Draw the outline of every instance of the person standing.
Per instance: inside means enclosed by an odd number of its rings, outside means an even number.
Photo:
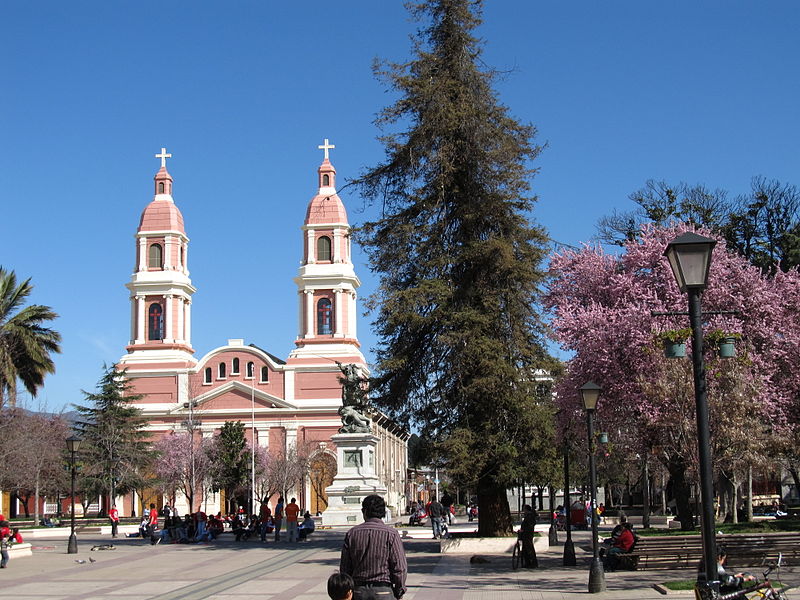
[[[296,503],[296,499],[293,497],[288,505],[286,505],[285,510],[287,525],[288,542],[298,542],[298,520],[300,509]]]
[[[442,536],[442,526],[443,520],[446,516],[445,509],[442,503],[441,503],[435,498],[429,505],[428,512],[431,522],[434,539],[440,539]]]
[[[259,514],[260,526],[260,538],[261,542],[266,542],[266,536],[272,520],[272,514],[268,504],[266,501],[262,501]]]
[[[401,539],[397,530],[382,521],[386,513],[385,501],[381,496],[373,494],[364,498],[362,502],[362,514],[364,522],[351,528],[346,534],[341,552],[340,565],[340,572],[351,576],[355,584],[353,600],[400,599],[406,592],[407,563]]]
[[[154,503],[151,503],[149,510],[148,527],[148,531],[150,535],[151,545],[157,545],[160,541],[160,536],[155,535],[158,528],[158,511],[157,511]]]
[[[8,522],[0,515],[1,520],[0,521],[0,568],[6,568],[10,558],[8,550],[11,544],[11,531]]]
[[[531,506],[527,504],[523,506],[523,518],[520,529],[519,536],[522,542],[522,566],[525,568],[538,568],[538,561],[535,550],[534,544],[535,526],[538,519],[538,514]]]
[[[115,505],[116,504],[112,504],[110,509],[108,515],[111,525],[111,534],[112,538],[117,538],[118,533],[119,517],[119,512]]]
[[[280,541],[280,532],[283,520],[284,512],[284,500],[283,496],[280,496],[276,505],[273,517],[274,526],[275,528],[275,542]]]

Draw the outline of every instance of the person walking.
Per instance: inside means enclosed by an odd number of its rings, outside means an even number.
[[[441,503],[435,499],[430,504],[428,508],[428,513],[430,517],[434,539],[441,539],[442,535],[442,526],[443,520],[446,516],[445,509],[442,503]]]
[[[398,531],[382,521],[386,513],[385,501],[381,496],[374,494],[365,497],[362,502],[362,514],[364,522],[351,528],[346,534],[341,552],[340,565],[340,572],[351,576],[355,582],[353,600],[399,599],[406,593],[407,564],[402,542]]]
[[[273,519],[275,530],[275,542],[280,541],[280,532],[283,520],[284,512],[284,500],[283,496],[280,496],[276,505],[275,510],[273,515]]]
[[[117,538],[118,533],[119,517],[119,512],[115,505],[116,504],[112,504],[110,509],[108,515],[111,525],[111,538]]]
[[[287,525],[288,542],[298,542],[298,520],[300,509],[296,503],[296,499],[293,497],[288,505],[286,505],[285,510]]]

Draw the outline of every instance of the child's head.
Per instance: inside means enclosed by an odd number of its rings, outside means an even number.
[[[351,600],[353,595],[354,583],[352,578],[347,574],[341,573],[337,571],[330,576],[327,583],[328,596],[333,600]]]

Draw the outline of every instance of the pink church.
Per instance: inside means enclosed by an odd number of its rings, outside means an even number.
[[[317,172],[317,191],[308,204],[301,230],[304,247],[301,266],[295,281],[298,288],[298,333],[293,351],[285,360],[241,339],[233,339],[197,358],[191,342],[193,287],[188,269],[189,241],[180,210],[173,199],[173,180],[166,167],[166,150],[155,156],[161,159],[161,167],[155,176],[155,196],[143,211],[136,233],[135,264],[130,282],[131,320],[130,342],[117,366],[127,371],[135,392],[145,397],[136,405],[143,410],[154,438],[192,426],[204,436],[211,436],[227,421],[242,421],[247,438],[275,455],[289,455],[298,451],[312,457],[306,480],[290,490],[302,507],[315,512],[325,510],[328,501],[323,491],[336,472],[336,450],[331,438],[342,424],[337,411],[341,404],[340,371],[336,363],[352,363],[369,372],[357,336],[357,292],[360,282],[351,259],[350,226],[345,208],[336,191],[336,171],[327,154],[331,147],[325,139],[325,157]],[[407,470],[406,445],[409,434],[378,414],[373,420],[373,433],[380,438],[375,457],[378,476],[388,490],[387,505],[403,508],[406,503],[404,486]],[[133,497],[120,500],[126,515],[133,509],[141,515],[141,503],[167,501],[159,497]],[[210,492],[202,499],[204,509],[213,512],[223,509],[220,493]],[[176,499],[179,510],[189,508],[181,496]]]

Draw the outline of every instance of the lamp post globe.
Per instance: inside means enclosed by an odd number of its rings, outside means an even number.
[[[680,291],[688,294],[690,323],[692,331],[692,356],[697,426],[700,489],[702,506],[701,525],[703,544],[703,562],[706,579],[699,581],[696,587],[697,596],[702,600],[719,598],[719,584],[717,570],[716,543],[714,527],[714,506],[713,479],[710,440],[709,413],[706,392],[706,381],[703,351],[703,341],[701,295],[708,283],[708,279],[715,240],[692,232],[686,232],[669,243],[664,253],[668,260]]]
[[[79,437],[73,435],[66,439],[66,444],[67,448],[70,453],[71,477],[71,518],[70,533],[67,550],[68,555],[78,553],[77,540],[75,533],[75,493],[76,471],[76,461],[75,457],[76,453],[80,448],[82,441]]]
[[[603,566],[599,556],[597,512],[597,501],[594,428],[593,424],[594,414],[601,391],[601,387],[593,382],[588,382],[581,387],[580,391],[587,417],[587,427],[589,458],[590,486],[591,501],[589,518],[591,523],[593,556],[590,568],[588,587],[589,593],[598,593],[606,591],[606,584]]]

